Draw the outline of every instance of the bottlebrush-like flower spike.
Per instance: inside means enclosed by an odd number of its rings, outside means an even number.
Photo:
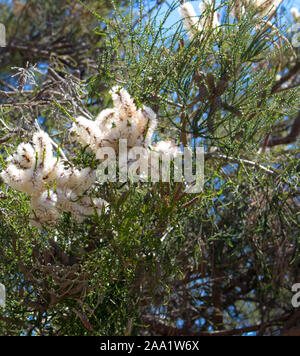
[[[140,120],[139,129],[140,130],[142,135],[143,135],[145,148],[146,147],[150,146],[152,137],[157,126],[157,120],[156,115],[152,109],[144,105],[142,111],[141,109],[141,114],[143,118],[143,119]]]
[[[61,189],[62,188],[58,188],[56,189],[57,199],[57,205],[60,210],[65,211],[72,212],[70,206],[70,204],[78,199],[78,196],[70,189],[69,188],[65,188]]]
[[[205,11],[210,7],[211,7],[211,11],[213,10],[212,5],[212,1],[210,0],[205,0],[205,1],[200,3],[199,6],[201,14],[206,12]],[[206,27],[210,24],[211,20],[211,13],[206,13],[203,18],[202,17],[200,21],[202,28]],[[219,18],[220,14],[215,11],[214,10],[213,19],[211,25],[212,28],[216,28],[219,26],[220,26]]]
[[[98,128],[97,127],[95,122],[86,118],[82,116],[81,116],[77,118],[76,117],[76,122],[74,122],[71,129],[71,133],[78,142],[84,146],[88,146],[87,145],[92,147],[96,145],[97,137],[100,133]]]
[[[100,112],[95,121],[98,129],[102,131],[104,131],[110,127],[111,127],[112,123],[116,121],[116,109],[114,109],[108,108],[110,109],[106,109]]]
[[[15,153],[6,160],[10,162],[18,167],[22,169],[26,169],[31,168],[33,164],[35,159],[35,153],[33,148],[31,144],[27,143],[21,143],[17,148],[17,152]]]
[[[80,197],[74,193],[71,189],[62,190],[58,189],[57,191],[58,201],[57,205],[61,210],[70,212],[78,222],[81,222],[87,217],[94,214],[95,209],[99,215],[103,207],[107,207],[107,203],[103,200],[99,198],[91,198],[86,196],[84,197]]]
[[[105,146],[114,148],[117,153],[120,139],[127,139],[128,147],[130,148],[136,146],[149,146],[155,128],[157,124],[156,115],[149,107],[145,106],[137,110],[133,100],[125,89],[121,89],[120,87],[114,87],[110,92],[113,98],[115,108],[103,110],[96,119],[95,123],[101,133],[97,136],[102,138],[97,141],[97,148],[91,145],[91,149],[97,154],[98,149]]]
[[[245,8],[242,0],[235,0],[235,2],[231,11],[230,10],[230,14],[233,18],[237,18],[239,20],[241,16],[245,14]]]
[[[107,206],[107,203],[102,200],[103,199],[97,198],[93,198],[86,196],[77,201],[76,203],[73,203],[73,208],[75,213],[76,212],[79,216],[80,217],[86,217],[92,215],[96,212],[101,215],[101,212],[102,208]]]
[[[295,7],[294,7],[290,9],[290,12],[294,20],[298,20],[300,18],[300,14],[299,10]]]
[[[49,184],[53,184],[55,179],[56,185],[58,187],[63,187],[67,186],[69,179],[69,178],[72,173],[72,169],[70,166],[66,166],[63,162],[59,160],[55,166],[55,168],[49,175],[47,181]]]
[[[116,86],[115,85],[110,92],[114,105],[116,108],[118,112],[119,118],[120,120],[124,120],[130,118],[134,116],[137,110],[133,100],[130,96],[126,89]]]
[[[41,130],[40,130],[33,135],[33,143],[35,151],[35,169],[41,169],[43,173],[43,177],[46,179],[51,173],[54,169],[57,163],[57,159],[54,157],[52,141],[47,133]]]
[[[11,164],[0,174],[5,183],[12,187],[12,188],[17,190],[28,194],[32,196],[36,196],[40,194],[45,188],[43,181],[43,175],[41,170],[35,169],[33,167],[29,169],[23,169],[19,168],[12,164]]]
[[[181,154],[181,153],[180,149],[176,146],[174,142],[170,141],[161,141],[159,142],[153,146],[152,150],[159,153],[162,155],[167,155],[172,159],[173,159],[179,155]]]
[[[52,183],[56,182],[56,187],[60,189],[70,189],[76,193],[80,195],[90,188],[96,180],[96,171],[89,167],[79,170],[80,169],[75,169],[71,167],[67,167],[60,161],[53,174],[50,178],[51,178],[50,182]]]
[[[260,16],[263,16],[270,15],[275,12],[283,0],[249,0],[248,3],[248,5],[253,6],[256,8]]]
[[[197,32],[202,30],[202,24],[201,24],[192,4],[189,2],[184,2],[186,3],[180,5],[179,9],[179,13],[183,21],[183,25],[184,29],[188,32],[189,39],[193,39]]]
[[[55,224],[59,217],[59,213],[56,207],[57,199],[57,195],[51,190],[47,190],[39,196],[32,199],[31,204],[32,213],[31,214],[31,221],[34,226],[41,227],[44,223],[51,224]]]
[[[48,160],[48,159],[53,157],[53,149],[52,142],[50,138],[47,133],[41,130],[40,130],[33,135],[33,143],[35,151],[38,155],[39,160],[43,161]]]
[[[241,15],[245,14],[246,9],[251,7],[256,9],[258,14],[261,16],[271,15],[274,14],[277,9],[282,2],[284,0],[245,0],[243,3],[242,0],[236,0],[233,9],[230,14],[235,18],[236,18],[240,19]]]
[[[160,168],[158,163],[161,158],[162,161],[166,160],[167,161],[171,161],[175,159],[177,157],[181,156],[181,150],[176,146],[174,142],[170,141],[160,141],[153,146],[151,147],[151,151],[149,152],[150,160],[151,174],[155,174],[158,178],[162,172],[160,172]]]
[[[128,143],[128,146],[134,146],[137,142],[138,136],[139,138],[138,124],[136,116],[132,118],[132,117],[125,120],[118,120],[118,115],[115,122],[113,122],[111,128],[106,133],[103,139],[103,146],[109,146],[113,147],[118,152],[119,139],[127,139]]]
[[[32,209],[31,216],[31,221],[35,226],[40,227],[45,223],[53,224],[58,220],[60,211],[67,211],[72,213],[80,221],[103,205],[104,201],[95,199],[96,205],[91,203],[90,198],[87,200],[81,196],[85,191],[89,189],[96,179],[96,171],[89,167],[85,168],[81,170],[65,165],[65,162],[54,156],[52,139],[46,133],[41,130],[33,135],[33,147],[29,144],[20,144],[17,148],[17,152],[8,158],[9,163],[5,170],[1,172],[1,176],[6,183],[15,189],[28,194],[32,197],[31,204]],[[79,130],[83,130],[85,142],[92,142],[94,136],[88,137],[89,133],[88,128],[92,128],[96,130],[96,126],[95,122],[84,118],[79,120],[81,125],[78,126]]]
[[[67,186],[77,194],[82,194],[92,186],[92,185],[96,180],[96,171],[89,167],[88,167],[81,170],[75,169],[72,173],[69,178]]]

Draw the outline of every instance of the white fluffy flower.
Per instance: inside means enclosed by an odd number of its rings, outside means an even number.
[[[81,194],[85,191],[89,189],[96,180],[96,171],[89,167],[82,169],[76,169],[72,167],[68,167],[63,164],[65,163],[59,162],[56,168],[51,176],[51,181],[52,183],[56,182],[56,187],[62,189],[70,189],[77,193],[77,194]]]
[[[8,158],[9,165],[7,167],[1,174],[4,181],[13,188],[20,191],[35,197],[38,196],[46,189],[45,184],[51,173],[55,168],[57,161],[53,154],[52,142],[48,134],[40,130],[33,135],[33,145],[23,143],[18,146],[15,154]]]
[[[49,184],[53,184],[55,179],[56,185],[58,187],[63,187],[67,185],[69,180],[69,177],[72,172],[72,168],[71,167],[67,165],[67,167],[62,161],[58,160],[54,168],[49,175],[47,181]]]
[[[46,181],[53,170],[54,170],[57,163],[56,157],[54,157],[53,146],[52,141],[47,133],[41,130],[40,130],[33,135],[33,142],[35,153],[34,163],[35,169],[42,171],[42,175]]]
[[[142,134],[139,129],[137,117],[136,115],[125,120],[121,120],[117,115],[114,115],[115,121],[111,122],[111,128],[106,130],[106,134],[104,135],[102,145],[104,146],[113,147],[117,152],[118,148],[120,139],[127,139],[128,146],[133,146],[137,144],[137,140]]]
[[[241,15],[245,14],[247,8],[252,7],[256,9],[258,14],[261,16],[271,15],[274,14],[277,9],[283,0],[247,0],[243,2],[241,1],[243,0],[236,0],[234,4],[234,6],[231,12],[230,13],[232,17],[237,18],[239,19]]]
[[[67,188],[61,189],[62,188],[58,188],[56,189],[57,199],[57,205],[60,210],[65,211],[69,211],[70,213],[70,204],[78,199],[78,197],[71,189]]]
[[[188,33],[189,39],[193,39],[197,33],[197,31],[202,31],[210,25],[214,29],[220,26],[219,18],[219,14],[215,11],[214,12],[212,22],[211,21],[211,13],[207,11],[210,8],[213,12],[212,3],[210,0],[205,0],[199,4],[199,8],[202,15],[201,18],[197,16],[192,4],[188,2],[180,5],[179,9],[179,13],[183,21],[184,28]]]
[[[42,162],[47,161],[48,159],[53,157],[53,149],[52,142],[49,136],[46,132],[40,130],[34,134],[33,137],[33,143],[35,151],[38,155],[38,159]]]
[[[183,21],[183,26],[184,28],[187,32],[190,39],[191,39],[196,35],[197,31],[201,31],[202,30],[202,26],[192,4],[189,2],[184,2],[186,3],[181,4],[179,8],[179,13]]]
[[[149,146],[155,129],[157,124],[156,115],[151,108],[144,106],[138,109],[126,89],[115,86],[110,92],[114,103],[114,108],[106,109],[100,112],[95,121],[89,120],[83,117],[77,118],[75,123],[73,123],[72,130],[76,140],[83,145],[88,145],[91,150],[96,154],[101,147],[112,147],[117,153],[119,148],[119,140],[126,139],[129,148],[136,146]]]
[[[90,146],[92,150],[92,148],[96,147],[98,141],[101,141],[101,133],[95,122],[86,118],[82,116],[76,118],[76,120],[73,124],[71,130],[71,134],[75,136],[75,138],[78,142],[84,146]]]
[[[152,147],[149,153],[149,161],[152,179],[153,177],[155,180],[164,179],[169,179],[169,170],[168,166],[164,166],[164,162],[168,163],[181,156],[181,152],[180,148],[176,146],[174,142],[170,141],[160,141]],[[162,161],[162,165],[158,162]]]
[[[108,204],[99,198],[93,198],[86,196],[77,201],[76,203],[73,203],[74,208],[77,212],[79,216],[84,216],[86,217],[91,215],[97,212],[97,214],[101,214],[101,212],[102,208],[106,206]]]
[[[130,118],[134,116],[137,110],[133,100],[130,96],[126,89],[116,86],[115,87],[114,86],[110,92],[110,93],[112,97],[114,106],[117,108],[120,120],[124,120]]]
[[[115,121],[116,109],[112,108],[108,108],[100,112],[95,121],[98,128],[98,129],[103,131],[110,126],[111,126],[112,122],[114,122]]]
[[[8,157],[7,161],[18,166],[19,168],[26,169],[31,167],[32,166],[35,159],[35,152],[31,144],[27,143],[21,143],[17,148],[17,150],[12,156]]]
[[[248,5],[253,6],[256,8],[260,16],[264,16],[269,15],[275,12],[283,0],[248,0]]]
[[[28,169],[22,169],[17,167],[13,164],[11,164],[0,174],[5,183],[12,187],[12,188],[17,190],[28,194],[32,196],[37,196],[45,189],[43,181],[43,175],[41,170],[35,169],[34,166]]]
[[[86,218],[92,215],[96,212],[100,215],[102,208],[107,206],[107,203],[103,200],[99,198],[93,198],[86,196],[80,197],[76,194],[70,189],[62,190],[58,189],[57,192],[58,200],[57,205],[61,210],[70,212],[78,222],[82,222]]]
[[[78,169],[74,170],[73,171],[69,178],[67,186],[71,189],[76,193],[80,195],[90,188],[92,185],[96,180],[96,171],[92,169],[89,167],[79,170]]]
[[[23,143],[18,146],[16,152],[8,158],[8,165],[4,171],[0,174],[3,180],[14,189],[26,193],[31,196],[31,221],[33,225],[40,227],[44,224],[54,224],[59,218],[59,212],[64,211],[71,212],[81,219],[89,215],[93,214],[95,208],[90,205],[88,206],[86,200],[80,196],[93,185],[96,179],[96,171],[88,167],[80,170],[67,165],[57,157],[54,156],[52,141],[46,132],[40,130],[33,135],[33,146]],[[93,128],[97,130],[95,122],[84,118],[79,120],[78,130],[84,129],[85,140],[90,143],[94,140],[93,135],[89,136],[89,132],[88,128]],[[82,202],[76,203],[77,200]]]
[[[208,0],[205,0],[199,4],[199,9],[200,7],[201,14],[208,10],[210,7],[211,11],[213,10],[212,5],[212,1]],[[200,21],[202,28],[209,25],[211,20],[210,17],[211,17],[211,13],[206,13],[204,16]],[[215,10],[213,16],[212,25],[211,23],[212,28],[217,28],[219,25],[220,27],[219,16],[219,12],[218,14]]]
[[[59,217],[59,213],[56,207],[57,201],[57,195],[51,190],[43,192],[40,196],[33,198],[31,202],[31,211],[32,209],[31,217],[31,221],[35,226],[39,227],[43,224],[47,223],[48,224],[55,224]]]
[[[156,123],[156,115],[151,109],[145,106],[141,109],[137,109],[132,98],[130,96],[128,92],[123,88],[117,87],[113,87],[111,93],[115,109],[107,109],[100,113],[96,120],[96,121],[103,131],[103,139],[102,146],[107,146],[112,147],[118,150],[119,139],[127,139],[128,147],[147,145],[151,140]]]
[[[172,159],[173,159],[179,155],[181,154],[180,148],[176,146],[174,142],[170,141],[161,141],[159,142],[153,146],[152,150],[162,155],[167,155]]]
[[[290,12],[294,20],[298,20],[300,17],[300,13],[298,9],[299,8],[294,7],[290,9]]]

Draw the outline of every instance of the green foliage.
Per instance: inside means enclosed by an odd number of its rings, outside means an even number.
[[[261,23],[253,10],[241,19],[232,21],[228,14],[234,2],[222,1],[217,6],[223,17],[221,26],[215,30],[210,28],[202,35],[189,40],[179,19],[170,28],[168,24],[180,2],[175,2],[164,12],[161,3],[147,11],[149,4],[145,2],[118,3],[91,1],[85,3],[48,1],[44,3],[34,0],[18,4],[25,7],[16,11],[16,2],[1,8],[12,50],[7,60],[0,54],[2,92],[15,90],[17,102],[2,94],[0,111],[1,139],[9,134],[13,135],[1,144],[1,171],[5,160],[20,142],[30,140],[35,118],[40,118],[40,124],[67,155],[75,167],[97,166],[95,156],[70,140],[69,129],[73,118],[85,112],[93,116],[103,109],[112,106],[108,90],[115,84],[126,87],[139,106],[143,103],[150,106],[160,116],[155,140],[172,139],[179,145],[205,146],[205,183],[203,191],[198,195],[185,194],[182,183],[114,183],[96,184],[92,189],[93,196],[105,199],[109,204],[108,210],[90,217],[82,223],[76,223],[68,212],[64,214],[55,228],[49,226],[39,230],[29,224],[30,201],[28,197],[1,183],[0,200],[0,281],[7,287],[7,304],[0,317],[0,333],[10,335],[152,335],[160,333],[151,321],[156,320],[168,335],[169,328],[176,328],[178,320],[183,320],[182,334],[200,334],[209,330],[233,329],[279,319],[274,328],[262,329],[265,334],[277,334],[287,313],[292,313],[290,289],[299,274],[298,244],[299,240],[299,145],[295,141],[289,146],[276,146],[262,153],[258,152],[265,138],[272,135],[282,137],[288,134],[295,115],[299,109],[299,89],[297,79],[290,89],[276,90],[277,74],[283,74],[300,64],[298,54],[283,40],[284,28],[276,30]],[[28,46],[20,38],[21,33],[34,37],[35,84],[26,83],[24,93],[20,89],[20,77],[13,79],[10,65],[25,67],[29,54],[24,54],[18,46]],[[56,78],[42,71],[42,64],[55,70]],[[220,310],[223,316],[221,327],[217,317]],[[292,58],[291,63],[286,63],[284,58]],[[67,38],[60,43],[59,35]]]

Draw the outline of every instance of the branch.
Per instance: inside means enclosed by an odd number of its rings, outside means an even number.
[[[289,319],[291,315],[286,315],[280,318],[272,320],[268,322],[257,325],[250,326],[236,329],[225,330],[215,331],[205,331],[195,332],[190,330],[188,333],[182,329],[172,326],[168,325],[163,321],[156,320],[148,316],[143,316],[142,321],[150,327],[154,333],[163,336],[236,336],[251,332],[259,331],[262,327],[266,328],[282,322]],[[299,333],[299,327],[297,331]],[[293,329],[289,331],[292,332]]]
[[[12,138],[14,134],[20,134],[24,135],[25,131],[23,129],[19,128],[15,129],[9,129],[9,133],[4,136],[0,138],[0,144],[2,144],[8,141]]]
[[[271,93],[272,94],[276,93],[279,88],[280,90],[281,85],[285,83],[287,81],[299,71],[300,71],[300,62],[299,62],[295,64],[295,65],[290,71],[274,84],[272,88]]]
[[[292,143],[296,141],[298,136],[300,133],[300,110],[297,116],[294,121],[289,134],[283,137],[274,137],[276,138],[271,137],[266,143],[266,147],[272,147],[278,145],[284,144],[288,144]]]
[[[236,158],[222,154],[211,152],[212,153],[207,153],[206,156],[211,156],[220,158],[231,161],[236,163],[240,163],[244,164],[248,166],[254,167],[259,169],[274,177],[278,176],[276,175],[278,174],[274,171],[256,162],[244,159]]]
[[[289,318],[284,326],[281,331],[280,335],[283,336],[300,336],[300,327],[294,327],[294,326],[298,321],[300,318],[300,311],[297,311],[296,313]]]

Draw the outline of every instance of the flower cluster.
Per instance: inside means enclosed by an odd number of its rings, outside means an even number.
[[[264,17],[265,16],[273,15],[283,0],[243,0],[245,1],[240,0],[236,0],[234,6],[233,10],[231,11],[231,15],[235,18],[240,18],[241,15],[245,14],[246,10],[247,9],[254,8],[260,16]]]
[[[112,147],[118,153],[119,139],[127,139],[129,149],[136,146],[142,146],[146,148],[150,146],[152,137],[157,124],[156,115],[151,108],[144,106],[138,109],[127,91],[123,88],[113,87],[111,92],[114,108],[103,110],[97,117],[95,121],[87,119],[83,117],[78,117],[71,128],[71,132],[76,140],[83,145],[88,147],[97,155],[98,150],[103,147]]]
[[[51,138],[44,131],[40,130],[33,135],[32,143],[23,143],[18,146],[16,152],[8,158],[8,164],[6,168],[1,174],[2,179],[13,188],[31,196],[31,220],[34,225],[53,224],[58,220],[62,211],[70,212],[79,223],[95,212],[99,213],[108,204],[100,198],[92,198],[87,192],[96,181],[96,170],[88,167],[80,170],[73,167],[69,161],[61,159],[55,155]],[[89,148],[99,158],[101,148],[112,147],[119,154],[119,139],[126,139],[128,152],[128,166],[136,161],[134,151],[135,147],[142,147],[146,159],[151,162],[150,156],[153,150],[161,154],[167,154],[172,159],[181,151],[170,141],[162,141],[151,147],[151,140],[157,124],[156,114],[148,106],[137,107],[127,91],[123,88],[113,87],[111,92],[114,108],[102,110],[94,121],[81,116],[76,118],[71,128],[71,135],[80,144]]]
[[[54,155],[52,140],[44,131],[40,130],[33,135],[32,144],[28,143],[23,143],[18,146],[16,152],[8,158],[8,164],[5,170],[1,174],[2,179],[13,188],[19,191],[26,193],[31,196],[31,221],[34,225],[39,227],[45,223],[50,224],[54,224],[58,219],[60,215],[60,211],[66,211],[71,213],[79,222],[96,211],[99,212],[106,203],[101,199],[82,196],[91,186],[94,182],[96,178],[96,172],[90,168],[85,168],[81,170],[73,168],[69,163],[62,160]]]
[[[128,161],[126,162],[128,169],[136,160],[136,152],[135,150],[138,146],[143,148],[142,158],[150,164],[147,168],[151,168],[151,152],[155,151],[162,155],[169,155],[172,159],[181,152],[171,141],[161,141],[152,147],[151,143],[152,137],[157,124],[156,114],[148,107],[144,105],[138,109],[126,89],[114,86],[110,92],[112,96],[114,108],[105,109],[97,116],[95,121],[82,117],[78,117],[73,124],[71,130],[72,136],[80,143],[93,151],[98,159],[102,157],[101,148],[106,147],[112,147],[117,154],[119,150],[119,139],[127,139]]]
[[[169,155],[170,159],[173,159],[181,154],[181,152],[179,148],[171,141],[160,141],[154,145],[152,149],[161,155]]]
[[[248,1],[248,3],[249,6],[253,5],[258,11],[258,13],[262,16],[270,15],[274,13],[277,9],[283,0],[252,0]]]
[[[200,34],[209,27],[214,29],[220,26],[219,17],[220,19],[220,14],[214,11],[212,18],[210,12],[215,9],[212,8],[212,0],[205,0],[199,4],[200,13],[204,15],[199,18],[196,13],[193,6],[190,2],[185,2],[180,5],[179,9],[179,13],[183,21],[183,25],[185,30],[187,31],[188,35],[191,40],[197,35],[195,34]],[[275,13],[280,4],[281,4],[282,0],[236,0],[233,7],[232,11],[230,13],[233,18],[239,18],[245,14],[246,10],[252,8],[256,9],[257,13],[261,16],[271,15]],[[294,8],[290,10],[294,18],[298,17],[300,13],[296,11],[298,10]]]
[[[197,33],[200,33],[204,30],[209,26],[213,28],[216,28],[220,25],[219,20],[219,15],[215,11],[211,20],[211,16],[207,11],[212,5],[211,0],[206,0],[199,4],[200,12],[204,15],[200,18],[197,16],[193,6],[190,2],[186,2],[180,5],[179,9],[179,13],[183,21],[183,28],[187,31],[188,35],[191,40],[195,37]]]

